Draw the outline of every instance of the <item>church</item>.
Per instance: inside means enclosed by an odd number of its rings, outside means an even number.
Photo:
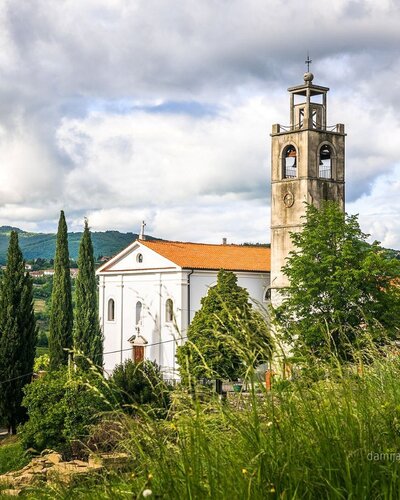
[[[160,367],[165,378],[178,379],[179,374],[175,356],[177,347],[185,342],[187,329],[209,288],[216,284],[219,269],[233,271],[237,276],[239,285],[247,289],[255,307],[264,307],[269,303],[276,305],[281,299],[280,290],[288,284],[281,270],[292,247],[290,232],[300,231],[305,210],[305,202],[318,206],[322,200],[337,201],[344,209],[345,135],[343,123],[329,126],[327,120],[327,88],[313,83],[314,75],[308,71],[302,84],[289,88],[290,102],[290,125],[273,124],[271,136],[271,247],[227,244],[226,239],[219,245],[146,239],[143,231],[138,239],[99,268],[97,272],[99,279],[99,315],[104,338],[104,368],[109,374],[116,365],[127,359],[138,361],[145,359],[154,360]]]

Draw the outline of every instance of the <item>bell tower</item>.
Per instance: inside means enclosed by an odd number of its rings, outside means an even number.
[[[272,125],[271,170],[272,196],[271,207],[271,301],[275,306],[281,302],[280,289],[288,285],[287,279],[281,272],[289,253],[293,248],[289,233],[301,230],[302,222],[301,218],[305,213],[305,202],[319,206],[322,200],[330,200],[338,202],[344,211],[345,138],[344,125],[327,126],[327,94],[329,88],[313,84],[313,74],[308,71],[304,75],[304,84],[288,88],[290,96],[290,126]]]

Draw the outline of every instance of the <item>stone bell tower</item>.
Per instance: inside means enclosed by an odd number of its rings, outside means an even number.
[[[305,213],[305,202],[319,206],[322,200],[330,200],[338,202],[344,210],[345,138],[344,125],[327,126],[327,94],[329,88],[313,84],[313,74],[307,71],[304,75],[304,84],[288,88],[290,96],[290,126],[274,124],[272,128],[271,169],[272,196],[271,210],[271,301],[275,305],[282,301],[278,290],[288,285],[287,278],[280,272],[292,247],[290,232],[300,231],[303,222],[301,218]]]

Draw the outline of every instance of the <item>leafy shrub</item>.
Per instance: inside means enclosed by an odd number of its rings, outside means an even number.
[[[35,359],[34,366],[34,372],[45,371],[49,369],[49,367],[50,359],[48,354],[42,354]]]
[[[111,379],[115,386],[117,391],[119,400],[125,411],[131,414],[137,412],[138,405],[144,405],[144,409],[150,410],[154,416],[161,417],[165,416],[170,404],[170,393],[171,387],[164,382],[159,368],[156,363],[149,361],[137,364],[130,360],[126,360],[124,363],[117,365],[112,374]]]
[[[66,368],[55,372],[49,372],[26,387],[23,404],[27,409],[29,420],[20,430],[22,444],[26,447],[31,447],[39,451],[46,448],[55,449],[67,453],[71,451],[71,446],[75,440],[83,441],[87,438],[89,425],[99,420],[101,413],[110,409],[110,401],[106,398],[112,395],[107,391],[108,387],[100,374],[85,374],[77,372],[69,373]]]
[[[22,444],[27,448],[31,447],[40,450],[46,448],[57,449],[66,443],[62,433],[66,410],[64,398],[67,379],[67,373],[65,369],[57,372],[47,373],[42,377],[28,385],[24,390],[25,396],[22,403],[27,409],[29,420],[22,427],[20,431]]]

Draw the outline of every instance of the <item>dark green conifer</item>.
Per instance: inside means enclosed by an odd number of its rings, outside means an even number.
[[[54,266],[53,287],[51,299],[51,307],[49,341],[50,367],[53,370],[59,369],[63,365],[67,364],[68,360],[68,349],[72,349],[73,341],[72,331],[73,327],[73,314],[69,256],[67,227],[63,210],[61,211],[58,228]]]
[[[76,301],[74,337],[74,345],[75,349],[98,366],[102,366],[102,361],[103,342],[98,313],[97,281],[96,281],[93,248],[90,232],[87,219],[85,219],[84,231],[81,240],[79,249],[78,264],[79,272],[76,281]],[[81,360],[80,363],[85,365],[85,362]]]
[[[17,425],[24,420],[25,412],[21,405],[23,394],[22,389],[31,379],[35,354],[36,338],[36,328],[33,305],[32,281],[30,277],[25,271],[25,265],[18,241],[18,235],[16,231],[11,231],[8,253],[7,267],[2,277],[1,283],[0,306],[0,415],[7,425],[10,432],[15,433]]]

